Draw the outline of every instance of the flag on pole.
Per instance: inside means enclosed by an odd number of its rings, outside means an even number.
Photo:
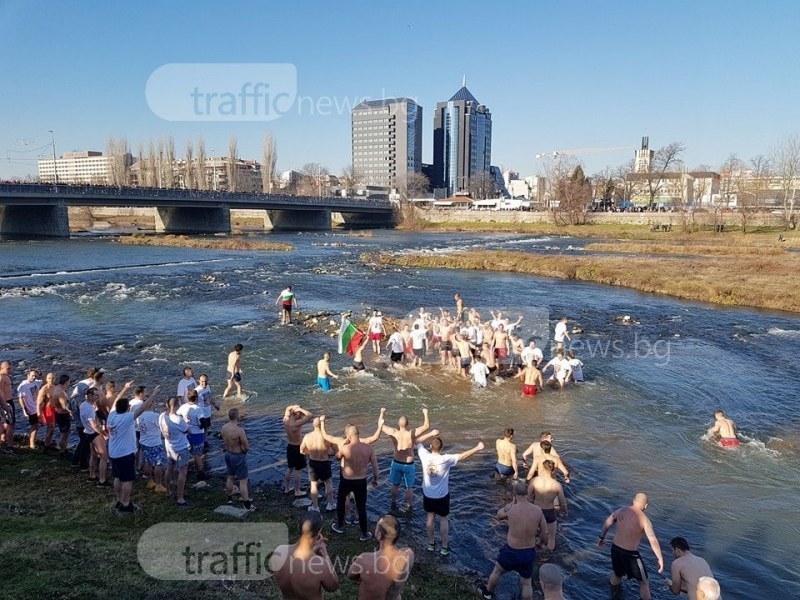
[[[365,334],[358,330],[354,324],[343,315],[339,335],[339,346],[338,350],[339,354],[346,353],[351,356],[355,355],[356,350],[365,337]]]

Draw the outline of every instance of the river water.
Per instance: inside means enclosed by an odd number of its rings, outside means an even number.
[[[383,268],[359,264],[360,253],[496,248],[543,252],[581,252],[582,240],[509,235],[375,233],[372,237],[325,234],[271,234],[266,238],[296,244],[294,253],[259,253],[123,246],[99,237],[74,238],[68,241],[0,242],[0,358],[13,361],[15,385],[29,366],[78,376],[92,363],[111,371],[116,379],[175,387],[183,364],[207,373],[217,394],[224,388],[225,357],[235,342],[244,344],[246,426],[254,446],[250,469],[256,479],[272,482],[282,477],[284,449],[280,418],[286,404],[298,402],[315,412],[326,411],[335,431],[351,420],[371,434],[380,407],[388,407],[390,422],[405,413],[416,424],[423,404],[431,408],[432,425],[442,431],[447,451],[462,451],[483,438],[488,450],[457,467],[452,474],[451,566],[487,575],[506,532],[489,518],[510,496],[508,488],[491,480],[494,441],[507,425],[516,428],[518,445],[524,447],[546,428],[554,433],[556,447],[578,472],[566,491],[571,514],[560,525],[556,558],[569,575],[565,590],[571,599],[608,598],[609,556],[594,545],[603,520],[613,508],[629,503],[636,490],[646,491],[651,499],[649,511],[670,569],[669,539],[680,534],[711,564],[727,598],[800,598],[800,469],[798,462],[800,423],[797,359],[800,354],[800,317],[786,314],[722,308],[585,283],[497,273]],[[521,397],[516,381],[481,390],[432,366],[398,374],[367,358],[373,374],[361,378],[345,373],[326,396],[314,388],[315,362],[323,350],[335,350],[335,340],[299,327],[279,327],[274,299],[285,285],[292,284],[303,309],[363,312],[375,306],[388,315],[404,316],[420,307],[452,306],[453,293],[460,292],[468,305],[523,315],[523,337],[544,336],[562,314],[584,330],[573,342],[586,366],[587,382],[559,393],[549,390],[533,399]],[[717,407],[723,408],[751,441],[737,450],[722,450],[703,438]],[[368,500],[373,516],[388,509],[389,443],[378,443],[384,483]],[[409,525],[413,536],[424,534],[424,515],[419,506]],[[516,582],[508,576],[500,587],[500,597],[516,597]],[[654,598],[672,597],[654,576]],[[646,544],[642,553],[652,575],[657,565]],[[333,369],[342,370],[350,361],[334,355]],[[629,314],[635,323],[624,327],[615,317]],[[638,598],[635,586],[628,586],[626,598]]]

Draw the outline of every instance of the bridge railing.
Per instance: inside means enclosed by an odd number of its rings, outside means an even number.
[[[118,198],[206,199],[224,202],[242,202],[256,204],[263,203],[293,205],[301,204],[325,206],[376,208],[392,208],[392,203],[386,200],[352,197],[333,197],[295,196],[284,194],[265,194],[202,190],[107,186],[100,185],[0,183],[0,193],[55,195],[79,195]]]

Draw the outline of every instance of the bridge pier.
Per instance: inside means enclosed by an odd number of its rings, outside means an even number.
[[[393,213],[357,213],[337,212],[332,214],[334,223],[340,224],[345,228],[357,229],[360,228],[384,228],[393,227],[396,223],[395,217]]]
[[[276,231],[322,230],[331,230],[331,211],[327,209],[320,209],[318,210],[266,210],[265,227]]]
[[[23,237],[69,237],[69,230],[68,209],[65,202],[53,205],[0,205],[0,236]]]
[[[231,225],[230,210],[228,206],[219,206],[215,207],[160,207],[156,209],[155,220],[155,231],[161,233],[184,234],[217,233],[230,233]]]

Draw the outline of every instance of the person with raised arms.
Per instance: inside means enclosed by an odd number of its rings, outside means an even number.
[[[389,475],[389,480],[392,486],[391,491],[391,510],[397,510],[397,497],[401,481],[406,487],[406,503],[405,512],[411,512],[413,505],[413,490],[415,482],[416,469],[413,451],[418,437],[428,431],[430,427],[429,418],[429,412],[427,408],[423,408],[423,424],[417,428],[409,429],[407,417],[401,416],[398,420],[398,429],[382,424],[381,431],[390,437],[394,448],[394,452]],[[386,409],[382,407],[379,420],[384,420]]]
[[[326,511],[335,510],[336,506],[333,502],[333,486],[330,456],[335,453],[334,446],[322,437],[320,417],[314,417],[313,422],[313,431],[305,434],[300,445],[300,452],[308,458],[308,475],[310,483],[310,496],[312,503],[309,509],[320,513],[319,502],[319,487],[320,483],[324,484],[327,501]]]

